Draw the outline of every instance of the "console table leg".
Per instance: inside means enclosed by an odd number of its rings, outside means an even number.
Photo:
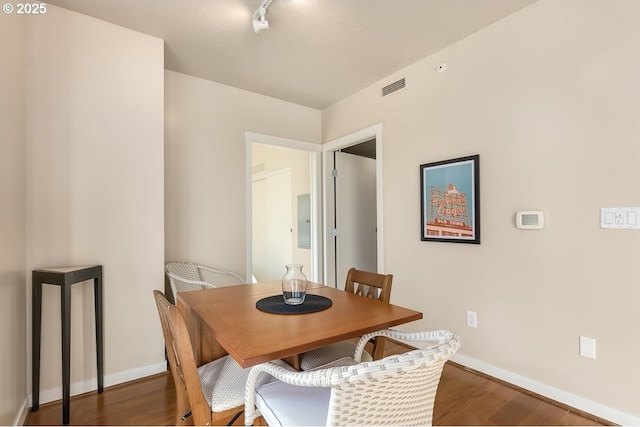
[[[96,346],[97,370],[98,394],[103,393],[104,387],[104,341],[103,318],[103,307],[102,276],[100,272],[100,276],[94,279],[94,289],[95,311],[96,335]]]
[[[62,371],[63,393],[63,424],[69,424],[70,402],[70,358],[71,312],[71,285],[66,285],[61,286],[61,301],[62,323]]]
[[[32,285],[32,411],[36,412],[39,408],[39,390],[40,368],[41,333],[41,319],[42,283],[33,280]]]

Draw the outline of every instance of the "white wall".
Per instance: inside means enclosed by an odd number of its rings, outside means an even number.
[[[165,218],[166,261],[188,260],[234,271],[244,277],[246,254],[246,218],[245,131],[315,143],[321,140],[320,111],[174,72],[165,71],[165,153],[166,157],[165,178],[166,191]]]
[[[133,378],[164,366],[163,341],[152,293],[152,289],[162,289],[164,281],[163,90],[163,41],[48,4],[47,14],[27,22],[26,169],[26,211],[27,271],[46,267],[102,264],[104,269],[105,385]],[[95,338],[92,285],[90,281],[72,287],[72,336],[71,367],[72,394],[95,388]],[[61,385],[60,302],[58,286],[44,286],[43,294],[41,402],[59,398]],[[30,290],[27,297],[27,310],[30,317]]]
[[[406,327],[414,329],[450,328],[462,336],[461,355],[477,365],[492,366],[548,388],[556,398],[565,391],[588,409],[617,422],[640,423],[637,386],[640,382],[637,309],[640,298],[639,231],[600,230],[599,207],[640,205],[637,164],[640,153],[640,55],[640,1],[543,0],[397,73],[323,111],[323,137],[327,141],[379,122],[384,123],[384,207],[385,271],[395,274],[392,302],[424,311],[424,320]],[[419,164],[480,153],[482,245],[420,242]],[[542,209],[546,216],[546,228],[540,231],[517,230],[513,224],[516,210]],[[579,335],[597,339],[597,360],[578,356]],[[406,89],[381,99],[380,87],[406,76]],[[465,325],[465,310],[478,312],[478,329],[471,329]],[[442,61],[448,65],[444,74],[435,70]]]
[[[0,68],[0,138],[1,142],[0,157],[0,198],[2,205],[0,212],[0,294],[0,341],[3,347],[0,356],[0,425],[11,425],[16,423],[24,405],[26,393],[26,327],[25,228],[25,87],[25,20],[15,15],[1,16],[0,35],[0,51],[3,59]]]

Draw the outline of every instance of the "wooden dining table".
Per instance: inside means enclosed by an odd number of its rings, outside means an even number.
[[[255,304],[263,298],[282,294],[281,281],[272,281],[177,293],[177,305],[186,320],[197,364],[200,365],[228,354],[240,365],[245,368],[276,359],[285,359],[295,367],[299,362],[297,356],[307,351],[340,341],[355,338],[367,333],[422,319],[423,313],[408,308],[386,303],[313,282],[308,283],[307,294],[330,298],[331,306],[323,310],[304,314],[275,314],[257,309]]]

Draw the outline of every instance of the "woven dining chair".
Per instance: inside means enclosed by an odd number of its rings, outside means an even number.
[[[229,284],[229,277],[234,284],[240,284],[245,282],[243,278],[237,274],[233,272],[191,262],[177,261],[167,263],[165,267],[165,271],[169,281],[174,300],[178,292],[184,292],[218,287],[217,283],[211,283],[205,280],[203,276],[203,272],[211,273],[216,275],[220,275],[220,284]]]
[[[353,358],[336,361],[328,367],[310,371],[297,372],[269,362],[253,367],[247,381],[245,412],[245,425],[251,425],[260,415],[269,426],[342,425],[431,425],[437,388],[445,362],[456,352],[460,345],[459,338],[450,331],[408,332],[385,330],[365,335],[360,338]],[[375,361],[358,363],[364,347],[370,338],[376,336],[386,337],[406,342],[430,342],[417,349]],[[257,387],[256,382],[265,376],[279,380]]]
[[[353,293],[365,297],[373,298],[385,303],[390,303],[390,298],[393,276],[392,274],[380,274],[351,268],[347,274],[345,285],[345,291]],[[306,352],[300,355],[300,368],[303,370],[309,370],[326,364],[343,357],[352,357],[356,346],[355,342],[346,340]],[[372,338],[372,344],[371,353],[365,350],[362,357],[362,361],[368,361],[380,359],[384,353],[384,337]]]
[[[154,296],[162,326],[169,363],[175,386],[177,398],[177,410],[175,425],[194,425],[201,426],[222,423],[232,423],[241,415],[243,408],[246,382],[250,370],[242,368],[228,355],[200,367],[196,367],[193,350],[184,318],[176,306],[170,303],[161,291],[154,290]]]

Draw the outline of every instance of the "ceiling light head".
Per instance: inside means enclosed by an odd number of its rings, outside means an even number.
[[[274,0],[263,0],[258,9],[254,13],[252,17],[252,21],[254,30],[257,33],[262,30],[270,28],[268,22],[266,18],[266,13],[268,8],[273,1]]]
[[[253,28],[255,32],[256,33],[257,33],[262,30],[270,28],[267,20],[265,14],[260,14],[260,18],[253,18]]]

